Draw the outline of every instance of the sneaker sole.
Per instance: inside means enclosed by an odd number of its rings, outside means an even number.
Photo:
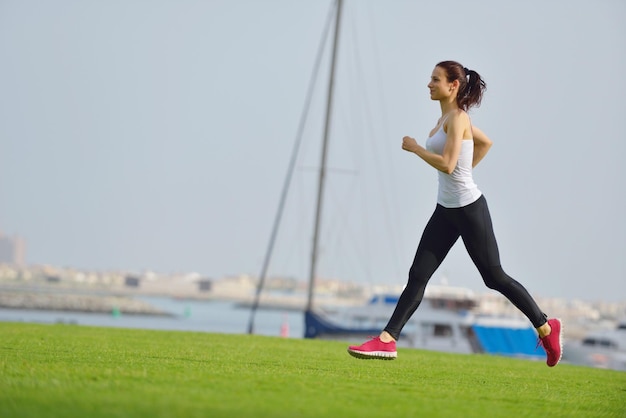
[[[393,352],[379,351],[367,352],[347,349],[348,353],[352,356],[356,358],[363,359],[370,359],[389,360],[393,360],[397,358],[397,352]]]
[[[558,365],[562,358],[563,352],[563,326],[562,321],[558,318],[554,318],[558,321],[560,329],[559,330],[559,340],[560,354],[558,359],[556,363],[552,366],[551,367]]]

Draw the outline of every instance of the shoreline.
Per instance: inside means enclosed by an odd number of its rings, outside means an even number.
[[[0,308],[5,309],[32,310],[45,310],[63,312],[98,313],[117,315],[144,315],[168,317],[174,315],[156,308],[148,303],[126,296],[117,296],[95,295],[63,293],[39,293],[13,291],[0,293]]]

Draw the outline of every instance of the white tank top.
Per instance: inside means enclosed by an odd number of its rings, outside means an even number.
[[[474,181],[472,175],[473,151],[474,146],[473,140],[463,139],[461,149],[457,164],[452,173],[448,174],[438,170],[438,195],[437,202],[441,205],[447,208],[457,208],[466,206],[476,201],[482,195]],[[428,138],[426,142],[426,149],[431,152],[442,155],[447,136],[443,128],[445,120],[435,134]]]

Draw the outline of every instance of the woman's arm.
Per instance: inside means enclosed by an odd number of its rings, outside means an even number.
[[[447,127],[447,138],[442,155],[430,152],[420,145],[413,138],[406,136],[403,139],[403,143],[402,148],[407,151],[415,153],[417,155],[430,165],[440,171],[450,174],[453,172],[457,164],[461,148],[465,124],[469,124],[469,120],[467,116],[464,112],[460,112],[452,114],[446,123]]]
[[[473,158],[472,167],[474,167],[484,158],[491,147],[493,143],[480,129],[475,126],[472,126],[472,129],[474,144]]]

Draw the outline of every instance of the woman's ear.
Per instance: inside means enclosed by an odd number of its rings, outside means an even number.
[[[449,91],[451,92],[456,89],[457,89],[457,93],[460,84],[458,80],[455,80],[449,83]]]

